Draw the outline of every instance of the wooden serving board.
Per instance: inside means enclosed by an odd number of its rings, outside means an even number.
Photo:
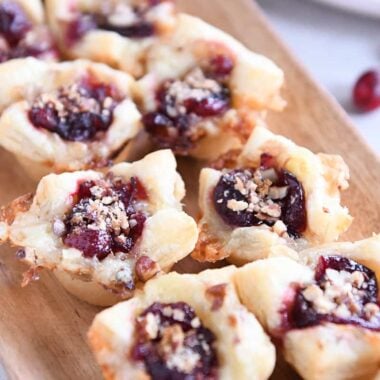
[[[351,169],[351,186],[344,196],[344,201],[355,217],[355,222],[343,239],[360,239],[380,230],[380,196],[378,188],[380,181],[380,161],[362,141],[341,109],[330,96],[317,86],[273,32],[252,0],[181,0],[179,5],[181,9],[198,16],[232,34],[249,47],[270,57],[284,69],[286,76],[286,88],[283,94],[289,105],[282,114],[270,115],[269,120],[272,129],[315,151],[342,154]],[[19,285],[25,267],[14,259],[15,249],[2,247],[0,257],[0,379],[56,380],[65,379],[101,379],[101,375],[86,343],[86,332],[94,316],[100,309],[84,303],[67,294],[60,284],[48,273],[42,273],[40,280],[23,289]],[[33,190],[35,186],[9,154],[0,150],[0,203],[4,204],[20,195]],[[196,185],[198,181],[197,167],[187,160],[181,160],[180,166],[187,182],[189,211],[196,214]],[[272,379],[277,380],[297,379],[295,373],[280,360]],[[195,266],[188,261],[180,267],[194,270]]]

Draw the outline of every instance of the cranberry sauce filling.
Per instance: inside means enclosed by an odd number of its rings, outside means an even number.
[[[157,110],[144,115],[143,120],[146,130],[160,147],[172,149],[178,153],[185,153],[194,146],[196,142],[206,134],[206,125],[209,119],[221,116],[231,107],[230,92],[227,85],[228,79],[234,66],[233,62],[230,58],[221,55],[215,57],[203,68],[195,68],[181,79],[175,80],[169,80],[163,83],[157,94]]]
[[[291,236],[296,238],[301,236],[306,227],[306,214],[304,190],[302,186],[294,175],[284,169],[276,170],[273,165],[274,158],[264,153],[261,167],[255,170],[251,169],[240,169],[225,171],[218,182],[213,193],[214,207],[223,220],[228,224],[240,227],[258,226],[264,224],[271,226],[275,225],[279,231],[286,232]]]
[[[108,177],[103,180],[82,182],[74,196],[75,202],[72,209],[63,220],[56,220],[53,225],[53,230],[55,234],[61,237],[65,245],[80,250],[86,258],[97,257],[100,261],[112,253],[128,253],[132,250],[142,233],[146,217],[143,207],[143,203],[148,198],[144,188],[137,178],[133,177],[127,182],[119,178]]]
[[[211,331],[203,326],[192,307],[183,302],[169,304],[155,303],[145,310],[136,320],[136,342],[131,351],[132,360],[144,362],[146,370],[153,380],[216,380],[218,363],[215,347],[215,336]]]
[[[67,43],[70,45],[74,44],[84,37],[87,32],[97,29],[115,32],[122,36],[130,38],[138,39],[150,37],[156,33],[156,29],[154,24],[147,14],[154,7],[159,5],[162,1],[158,0],[150,0],[140,1],[135,4],[126,4],[122,2],[115,4],[104,2],[100,13],[82,13],[67,25],[66,34]]]
[[[0,3],[0,63],[15,58],[19,58],[29,56],[39,57],[49,52],[56,55],[56,51],[51,37],[45,28],[38,27],[34,28],[22,8],[15,2],[6,0]]]
[[[329,322],[339,324],[352,324],[375,330],[380,330],[380,310],[378,298],[378,287],[375,273],[368,268],[352,260],[338,256],[320,257],[315,273],[315,283],[302,287],[297,290],[293,305],[290,310],[288,318],[292,327],[297,328],[303,328],[317,325],[324,322]]]
[[[35,127],[45,129],[51,132],[57,133],[62,139],[70,141],[87,141],[96,139],[106,132],[112,123],[113,119],[113,110],[121,99],[115,88],[111,85],[94,81],[93,79],[87,78],[79,82],[59,88],[55,94],[42,94],[32,105],[29,112],[29,116],[30,120]]]

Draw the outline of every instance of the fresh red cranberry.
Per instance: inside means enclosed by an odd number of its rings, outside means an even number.
[[[110,254],[118,252],[128,253],[132,250],[143,231],[146,215],[136,208],[139,202],[147,200],[147,194],[144,187],[138,179],[134,177],[127,182],[117,178],[109,178],[104,181],[86,181],[79,184],[77,192],[73,194],[74,204],[73,208],[64,220],[65,230],[62,237],[65,245],[80,250],[86,258],[96,257],[101,261]],[[124,217],[128,219],[128,226],[121,223],[118,227],[117,223]]]
[[[211,59],[210,64],[209,72],[212,77],[221,78],[223,78],[230,75],[231,74],[234,67],[234,61],[229,57],[225,55],[217,55]]]
[[[76,85],[59,88],[56,102],[48,101],[42,108],[40,98],[33,104],[29,112],[29,117],[33,125],[38,128],[42,128],[55,133],[65,140],[72,141],[87,141],[95,139],[99,133],[106,132],[113,121],[113,111],[119,100],[119,98],[113,86],[102,83],[98,83],[91,79],[87,79]],[[108,97],[111,102],[105,104]],[[89,98],[94,102],[88,102]]]
[[[193,308],[186,303],[182,302],[167,304],[156,302],[146,309],[136,320],[136,342],[131,351],[131,356],[133,360],[143,362],[147,372],[154,380],[217,380],[217,375],[218,361],[215,348],[215,336],[209,329],[205,328],[197,317]],[[198,356],[198,360],[194,367],[186,372],[173,365],[168,364],[171,352],[182,349]],[[158,329],[155,336],[149,336],[145,328],[147,323],[147,316],[154,319],[158,325]],[[168,333],[172,327],[177,328],[177,332],[176,339],[183,338],[173,344],[168,337]]]
[[[305,297],[303,292],[306,288],[300,287],[297,289],[293,304],[289,309],[287,319],[290,324],[289,328],[304,328],[318,325],[322,323],[350,324],[373,330],[380,331],[380,312],[371,319],[368,319],[365,313],[365,305],[372,304],[375,308],[378,303],[378,287],[375,273],[367,267],[347,258],[339,256],[328,256],[320,258],[315,271],[315,280],[317,285],[324,291],[326,286],[326,269],[332,269],[339,272],[344,271],[349,273],[360,272],[364,277],[364,283],[354,288],[360,310],[356,310],[350,315],[345,317],[332,313],[322,313],[317,311],[310,302]],[[340,303],[345,301],[336,301]]]
[[[0,5],[0,31],[1,35],[5,38],[8,43],[12,47],[16,45],[24,38],[26,34],[31,28],[31,24],[23,11],[17,3],[12,1],[3,1]]]
[[[380,73],[375,70],[371,70],[364,73],[357,81],[354,87],[353,94],[353,101],[355,105],[359,110],[364,111],[370,111],[375,109],[380,106]]]
[[[223,174],[219,180],[213,192],[213,201],[215,209],[220,216],[227,224],[238,227],[243,227],[256,226],[264,224],[271,226],[279,219],[286,225],[288,234],[295,238],[299,238],[306,227],[306,212],[304,191],[302,186],[294,175],[285,170],[277,170],[273,168],[262,167],[258,170],[246,169],[240,169],[228,171]],[[265,213],[263,206],[274,205],[270,207],[276,208],[277,214]],[[240,210],[231,205],[232,202],[243,202],[247,208]],[[275,178],[266,179],[262,176],[270,168],[271,174]],[[262,161],[273,163],[273,159],[268,156],[262,156]],[[252,184],[256,185],[256,190],[249,190]],[[275,193],[273,192],[274,188],[279,190]],[[244,186],[239,186],[239,184],[244,184]]]

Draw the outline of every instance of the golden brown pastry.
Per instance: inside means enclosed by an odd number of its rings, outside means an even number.
[[[128,72],[135,76],[141,76],[145,70],[144,64],[146,52],[149,48],[173,28],[176,21],[173,2],[169,0],[105,0],[101,1],[95,0],[46,0],[47,13],[49,24],[56,38],[63,53],[70,58],[86,58],[96,61],[105,63]]]
[[[293,256],[298,258],[298,262],[288,257],[274,257],[248,264],[239,270],[236,279],[242,301],[257,317],[267,331],[281,343],[286,359],[299,373],[306,380],[374,380],[380,364],[380,311],[378,281],[380,280],[380,235],[353,243],[331,243],[297,253],[293,252]],[[277,256],[282,254],[273,250],[272,255]]]
[[[90,343],[106,379],[124,380],[157,379],[261,380],[268,379],[274,367],[275,353],[273,346],[254,316],[241,304],[237,295],[233,278],[235,270],[232,266],[221,269],[205,271],[197,275],[171,273],[149,281],[141,293],[131,300],[121,303],[97,315],[89,332]]]
[[[126,73],[114,70],[102,64],[98,64],[83,60],[61,63],[47,63],[30,58],[7,62],[0,66],[0,80],[3,84],[3,98],[0,97],[0,104],[9,102],[0,118],[0,144],[7,150],[13,153],[27,169],[27,173],[37,179],[50,172],[72,171],[104,166],[137,134],[141,127],[140,114],[130,96],[133,79]]]
[[[192,156],[203,159],[213,159],[228,150],[241,147],[254,127],[256,119],[264,114],[267,109],[281,110],[285,104],[279,93],[283,83],[283,72],[270,60],[249,50],[229,35],[197,18],[184,14],[180,14],[175,28],[169,37],[152,46],[147,55],[147,75],[137,82],[138,92],[144,113],[145,129],[158,146],[173,149],[176,154]]]
[[[176,162],[172,153],[166,149],[148,155],[142,160],[131,163],[122,163],[114,166],[105,174],[94,171],[81,171],[57,175],[53,174],[44,177],[39,184],[34,196],[18,200],[3,210],[0,239],[7,240],[12,244],[21,248],[18,256],[31,267],[25,275],[24,284],[28,282],[38,270],[45,268],[58,271],[59,278],[63,280],[68,290],[90,302],[98,304],[112,303],[115,299],[127,298],[133,295],[135,288],[161,271],[168,271],[172,265],[190,253],[194,247],[197,239],[197,229],[194,220],[182,211],[181,201],[185,194],[184,184],[180,176],[176,171]],[[70,278],[81,280],[72,282]],[[108,293],[101,292],[103,287]]]
[[[49,30],[44,24],[45,18],[43,6],[41,0],[0,0],[0,63],[13,59],[30,56],[45,60],[56,60],[58,57],[58,52]]]
[[[201,170],[199,202],[202,214],[199,224],[200,236],[198,244],[193,256],[199,261],[216,261],[226,258],[233,263],[240,264],[267,257],[271,247],[279,245],[290,246],[298,250],[310,245],[334,241],[349,227],[352,219],[346,208],[340,205],[340,191],[348,187],[348,169],[340,156],[313,153],[305,148],[299,146],[284,137],[274,134],[261,126],[257,126],[240,155],[231,162],[221,163],[222,166],[228,164],[229,168],[219,170],[208,168]]]

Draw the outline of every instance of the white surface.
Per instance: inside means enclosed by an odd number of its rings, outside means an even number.
[[[328,4],[345,9],[359,13],[380,17],[380,0],[322,0],[312,0],[314,1]]]
[[[351,103],[351,94],[353,85],[359,75],[369,68],[380,67],[380,20],[356,15],[332,8],[328,6],[305,0],[258,0],[259,4],[267,15],[272,24],[300,60],[312,74],[317,81],[333,94],[349,114],[360,132],[368,143],[379,155],[380,151],[380,109],[371,113],[361,114],[356,112]]]

